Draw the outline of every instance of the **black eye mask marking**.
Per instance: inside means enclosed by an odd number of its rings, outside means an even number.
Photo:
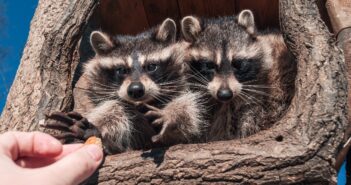
[[[116,68],[115,71],[116,76],[121,77],[122,77],[129,73],[129,71],[126,67],[122,66],[120,66]]]
[[[143,68],[144,68],[145,73],[147,73],[152,80],[157,83],[160,83],[175,79],[176,78],[180,76],[178,75],[176,77],[173,75],[178,74],[178,69],[173,65],[172,60],[173,59],[168,59],[164,61],[150,61],[146,62],[146,63]]]
[[[199,74],[194,74],[197,76],[202,75],[198,78],[205,77],[206,79],[206,80],[210,81],[212,80],[217,67],[216,68],[216,64],[214,62],[207,60],[201,60],[197,61],[193,61],[190,63],[193,73],[201,73]]]
[[[104,68],[102,67],[99,71],[99,75],[98,75],[100,78],[99,82],[107,86],[113,86],[115,87],[121,85],[126,77],[126,76],[130,74],[130,69],[123,65],[119,65],[111,68]]]
[[[258,73],[259,73],[262,66],[261,67],[261,63],[259,59],[234,59],[234,60],[232,63],[232,68],[235,76],[239,82],[243,82],[247,81],[254,80],[257,78]]]

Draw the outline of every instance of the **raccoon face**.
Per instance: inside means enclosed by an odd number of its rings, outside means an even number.
[[[145,102],[156,99],[162,99],[162,94],[176,92],[171,89],[176,87],[182,77],[182,65],[178,61],[177,57],[180,46],[175,42],[176,38],[176,25],[174,21],[170,19],[166,19],[161,25],[147,32],[134,36],[121,36],[111,37],[101,32],[96,31],[91,34],[91,44],[97,55],[85,67],[85,72],[90,80],[92,89],[90,93],[91,97],[95,97],[99,100],[112,99],[121,99],[132,103],[141,102]]]
[[[271,68],[272,63],[270,47],[266,47],[264,43],[261,42],[260,37],[256,35],[256,29],[252,12],[248,10],[243,10],[238,17],[227,17],[216,19],[204,20],[191,16],[186,17],[181,21],[183,40],[191,45],[185,51],[183,59],[188,65],[190,75],[189,79],[195,87],[199,87],[212,95],[212,97],[222,102],[229,102],[237,97],[245,96],[243,90],[246,85],[255,82],[256,84],[263,78],[265,71]]]

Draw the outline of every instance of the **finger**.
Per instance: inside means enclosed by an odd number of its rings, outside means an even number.
[[[74,139],[76,138],[81,139],[81,137],[77,137],[79,136],[74,133],[68,132],[69,133],[65,133],[54,135],[55,138],[60,140],[63,139]]]
[[[154,106],[148,104],[144,104],[145,106],[151,110],[156,111],[160,111],[160,109]]]
[[[154,136],[151,138],[151,139],[153,143],[157,143],[161,142],[162,137],[163,136],[159,134]]]
[[[84,124],[84,128],[88,128],[92,126],[92,125],[86,118],[82,118],[81,121],[82,124]],[[83,128],[83,127],[82,126],[82,128]]]
[[[162,139],[164,134],[165,134],[165,133],[167,129],[167,124],[164,124],[159,134],[152,137],[151,139],[153,143],[157,143],[161,142]]]
[[[98,146],[93,144],[94,145],[86,145],[51,165],[40,169],[41,176],[45,176],[50,177],[48,184],[54,184],[58,182],[61,182],[60,184],[79,184],[91,175],[92,175],[102,161],[103,155],[102,149]]]
[[[58,140],[51,136],[47,134],[38,132],[32,132],[28,133],[24,132],[7,132],[7,133],[0,135],[0,151],[9,157],[13,160],[15,160],[21,157],[45,156],[55,156],[59,155],[62,151],[62,144]]]
[[[163,119],[161,118],[154,120],[152,123],[153,126],[161,126],[163,123]]]
[[[84,117],[82,115],[76,112],[68,112],[67,115],[72,118],[78,120],[80,120]]]
[[[82,138],[84,136],[85,132],[85,131],[76,125],[74,125],[69,129],[74,133],[75,133],[76,136]]]
[[[148,117],[158,117],[162,116],[162,114],[156,111],[147,111],[149,112],[145,113],[145,116]]]
[[[70,124],[73,124],[74,122],[75,121],[64,113],[62,112],[55,112],[51,113],[48,117],[47,115],[47,119],[51,119],[63,122]]]
[[[84,129],[88,127],[88,123],[86,123],[82,120],[83,121],[76,121],[74,125],[78,126],[80,128]],[[85,119],[84,117],[83,119]]]
[[[23,168],[38,168],[42,167],[47,166],[57,161],[55,158],[51,158],[35,157],[23,157],[19,159],[14,162],[19,166]]]
[[[63,145],[63,149],[61,153],[57,156],[53,157],[24,157],[17,160],[14,162],[19,166],[25,168],[37,168],[47,166],[61,159],[67,155],[77,150],[83,146],[83,144],[71,144],[67,145]]]
[[[50,129],[52,129],[64,131],[68,131],[69,129],[69,125],[68,125],[63,122],[56,121],[52,120],[50,120],[46,122],[42,125],[40,125],[40,126]]]

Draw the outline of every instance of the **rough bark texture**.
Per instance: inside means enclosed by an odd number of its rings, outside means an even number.
[[[280,9],[281,27],[285,34],[288,45],[298,59],[298,75],[296,81],[297,91],[287,115],[272,128],[245,139],[201,144],[179,145],[164,149],[157,149],[149,151],[133,151],[107,157],[103,165],[93,177],[87,181],[88,184],[145,183],[168,183],[172,184],[181,183],[185,184],[192,183],[225,183],[232,182],[244,184],[252,183],[257,184],[297,183],[320,184],[332,184],[336,182],[336,172],[333,168],[337,151],[342,140],[347,120],[347,82],[344,59],[342,53],[335,45],[335,41],[320,17],[317,6],[315,1],[297,0],[280,0]],[[43,117],[45,111],[70,109],[72,102],[72,75],[78,62],[78,40],[82,35],[86,24],[97,2],[92,0],[75,0],[71,1],[57,0],[41,0],[32,23],[30,35],[15,82],[10,92],[6,107],[0,120],[0,132],[13,129],[26,131],[37,129],[38,123]]]
[[[10,91],[6,105],[0,119],[0,131],[11,130],[13,129],[26,131],[38,129],[38,122],[44,118],[44,113],[56,110],[67,110],[72,108],[72,86],[73,74],[79,61],[78,44],[80,38],[97,2],[94,0],[75,0],[71,1],[63,0],[40,0],[30,27],[30,33],[14,83]]]
[[[351,4],[349,0],[327,0],[325,5],[327,9],[332,25],[334,32],[337,37],[337,45],[343,50],[345,59],[346,68],[348,72],[348,84],[351,84],[351,75],[350,77],[351,71],[351,21],[350,17],[351,13]],[[336,169],[339,169],[343,163],[348,151],[350,150],[351,144],[351,108],[350,110],[351,104],[351,96],[348,96],[348,116],[349,124],[344,136],[344,147],[338,155],[336,159]],[[347,182],[351,183],[351,175],[350,177],[351,169],[351,152],[347,158],[346,166],[347,176]],[[349,87],[348,91],[348,95],[351,95],[351,90]]]

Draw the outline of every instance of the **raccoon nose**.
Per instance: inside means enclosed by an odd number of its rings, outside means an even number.
[[[143,97],[145,93],[144,87],[142,83],[138,82],[132,82],[129,86],[127,92],[129,97],[134,98],[132,99],[137,99]]]
[[[218,89],[217,95],[218,99],[222,101],[227,101],[231,99],[232,99],[233,95],[233,92],[229,89],[220,89],[219,91]]]

